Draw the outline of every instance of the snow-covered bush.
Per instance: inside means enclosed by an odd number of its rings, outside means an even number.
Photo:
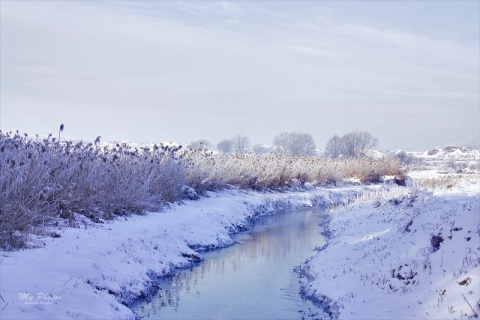
[[[410,165],[417,164],[421,163],[421,159],[419,159],[413,156],[413,155],[402,150],[394,153],[393,152],[393,157],[395,157],[399,159],[404,165]]]

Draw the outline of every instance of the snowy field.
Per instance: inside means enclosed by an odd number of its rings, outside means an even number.
[[[326,247],[304,265],[303,270],[307,280],[303,288],[305,295],[322,302],[334,318],[350,319],[476,319],[480,311],[480,182],[479,174],[438,174],[436,170],[413,172],[418,188],[405,189],[401,192],[383,192],[374,196],[366,196],[349,205],[330,212],[329,231],[331,235]],[[422,187],[422,183],[434,185],[434,189]]]
[[[187,267],[202,259],[201,251],[232,245],[232,235],[245,229],[258,217],[287,210],[315,206],[330,206],[328,227],[329,237],[327,245],[302,266],[304,295],[322,304],[335,319],[412,319],[474,319],[480,312],[480,178],[478,173],[429,169],[411,172],[412,181],[407,188],[387,185],[353,186],[344,185],[334,188],[315,188],[279,193],[244,191],[234,189],[213,193],[196,201],[188,201],[170,206],[164,212],[118,218],[114,221],[96,224],[79,215],[80,228],[58,227],[48,230],[52,236],[32,239],[29,249],[11,252],[0,251],[0,319],[135,319],[135,315],[127,306],[136,300],[150,296],[156,290],[153,278],[169,274],[179,267]]]

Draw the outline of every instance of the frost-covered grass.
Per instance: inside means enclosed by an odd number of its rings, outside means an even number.
[[[0,247],[13,248],[21,246],[25,243],[25,235],[32,232],[41,232],[46,223],[60,218],[75,226],[75,213],[80,213],[94,220],[109,219],[116,215],[124,215],[128,213],[141,213],[145,211],[158,209],[167,201],[180,199],[181,188],[185,183],[185,176],[175,157],[176,148],[167,147],[150,150],[132,150],[127,146],[119,145],[111,149],[101,148],[97,145],[67,142],[59,142],[49,138],[42,141],[37,141],[16,135],[12,136],[0,134]]]
[[[160,211],[166,204],[185,199],[194,199],[208,191],[221,190],[232,186],[256,190],[274,189],[281,190],[288,188],[330,184],[351,180],[361,183],[377,183],[383,175],[395,175],[401,178],[404,174],[398,161],[391,158],[371,159],[331,159],[313,156],[294,156],[282,154],[259,155],[255,154],[223,154],[185,149],[180,146],[156,145],[149,147],[135,148],[125,143],[101,146],[99,141],[92,143],[74,143],[70,141],[58,141],[50,136],[45,139],[31,139],[26,135],[0,133],[0,247],[7,249],[23,247],[27,244],[29,234],[47,234],[45,227],[54,223],[66,223],[71,226],[78,226],[78,213],[98,222],[133,213],[141,214],[147,211]]]
[[[421,179],[417,180],[417,187],[428,190],[437,190],[450,189],[461,186],[467,178],[476,178],[478,179],[480,175],[478,174],[467,175],[457,174],[446,174],[441,176]]]
[[[416,179],[411,187],[379,190],[365,194],[334,208],[331,212],[328,226],[330,238],[326,246],[314,257],[305,264],[304,270],[307,280],[303,288],[305,295],[322,303],[329,311],[333,318],[372,319],[476,319],[480,313],[480,180],[478,173],[449,175],[440,174],[435,170],[411,173]]]
[[[186,152],[185,157],[188,162],[187,170],[188,180],[191,186],[198,190],[206,187],[208,190],[214,187],[232,185],[244,188],[259,190],[301,186],[307,183],[318,185],[334,184],[352,179],[361,183],[378,183],[382,177],[387,175],[403,177],[404,172],[400,164],[396,159],[389,158],[373,159],[367,158],[347,159],[334,159],[315,156],[297,156],[285,154],[270,154],[262,155],[249,153],[243,154],[216,154],[201,152]]]

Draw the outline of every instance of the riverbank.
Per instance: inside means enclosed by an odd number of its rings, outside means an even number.
[[[258,217],[298,208],[329,206],[333,204],[348,203],[364,192],[378,190],[383,186],[344,186],[337,188],[320,188],[295,192],[273,193],[247,192],[234,189],[213,193],[197,201],[186,201],[181,204],[175,204],[163,212],[149,213],[143,216],[131,216],[104,223],[93,223],[79,215],[80,228],[65,227],[46,230],[51,236],[32,239],[29,244],[35,248],[12,252],[1,251],[0,264],[0,319],[134,319],[136,315],[125,306],[140,298],[149,297],[156,289],[153,278],[169,274],[179,267],[186,267],[200,260],[202,250],[215,249],[233,244],[232,235],[244,229]]]
[[[307,280],[303,288],[304,295],[323,304],[335,319],[477,319],[480,310],[480,181],[478,174],[431,177],[431,172],[416,173],[430,178],[427,182],[435,188],[399,197],[387,192],[376,199],[366,198],[330,212],[328,227],[330,236],[326,247],[302,267]]]

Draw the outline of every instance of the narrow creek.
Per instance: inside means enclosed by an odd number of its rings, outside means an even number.
[[[159,285],[161,289],[150,302],[143,302],[133,309],[143,319],[323,319],[328,317],[321,309],[308,300],[301,298],[299,276],[293,269],[313,255],[315,247],[325,244],[321,223],[323,211],[318,209],[292,211],[262,218],[248,231],[236,236],[237,244],[227,248],[204,253],[205,261],[190,269],[179,271],[176,275],[160,280]]]

